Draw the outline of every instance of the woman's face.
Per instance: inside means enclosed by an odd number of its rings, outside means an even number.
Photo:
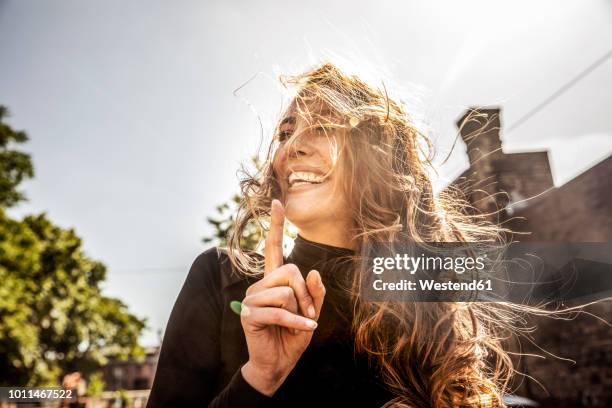
[[[352,223],[350,218],[349,205],[343,185],[344,179],[341,149],[345,129],[331,126],[339,122],[324,105],[320,104],[309,107],[308,121],[298,113],[294,103],[280,122],[278,131],[279,147],[273,159],[273,169],[281,189],[287,218],[303,233],[310,230],[315,235],[326,234],[337,234],[339,228],[347,229]]]

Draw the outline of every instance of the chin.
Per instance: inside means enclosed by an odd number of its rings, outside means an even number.
[[[327,181],[319,184],[308,184],[294,185],[287,188],[284,192],[285,201],[284,204],[286,218],[299,229],[302,230],[325,227],[333,228],[337,223],[342,223],[346,217],[349,206],[344,197],[342,189],[333,179]]]
[[[333,192],[329,185],[324,184],[313,186],[301,186],[298,188],[292,188],[286,193],[285,208],[285,212],[287,219],[293,223],[296,227],[301,228],[301,226],[310,225],[329,217],[330,213],[333,213],[335,208]]]
[[[320,220],[325,213],[327,213],[327,208],[323,205],[321,203],[305,202],[301,200],[288,198],[285,207],[285,214],[288,220],[298,228],[303,228],[303,226],[312,224]]]

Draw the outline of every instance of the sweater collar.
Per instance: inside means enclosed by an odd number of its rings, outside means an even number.
[[[319,243],[308,240],[298,235],[294,241],[294,247],[287,259],[287,263],[294,263],[299,266],[303,274],[307,274],[310,270],[314,269],[318,270],[321,274],[326,274],[331,272],[339,266],[348,264],[357,253],[350,249],[337,247]]]

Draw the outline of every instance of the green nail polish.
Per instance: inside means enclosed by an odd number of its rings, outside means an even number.
[[[232,311],[238,315],[241,315],[242,305],[240,301],[231,301],[230,303],[230,307]]]

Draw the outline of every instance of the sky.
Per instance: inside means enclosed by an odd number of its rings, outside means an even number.
[[[455,122],[469,106],[502,106],[502,133],[505,152],[548,149],[555,183],[558,187],[612,153],[612,56],[606,59],[525,122],[520,119],[612,50],[612,2],[606,0],[574,1],[370,1],[164,1],[0,0],[0,103],[10,108],[9,125],[26,131],[31,139],[22,149],[32,154],[37,176],[22,187],[30,200],[9,211],[15,217],[45,211],[56,224],[76,229],[88,255],[105,263],[109,271],[104,293],[121,298],[136,315],[147,318],[149,327],[141,340],[148,345],[156,344],[192,261],[205,248],[200,239],[211,231],[205,220],[238,189],[237,169],[269,139],[270,131],[281,110],[284,96],[277,75],[295,73],[327,59],[389,90],[390,96],[403,100],[434,141],[439,164],[450,150],[456,135]],[[441,167],[434,184],[440,189],[469,166],[461,142]]]

